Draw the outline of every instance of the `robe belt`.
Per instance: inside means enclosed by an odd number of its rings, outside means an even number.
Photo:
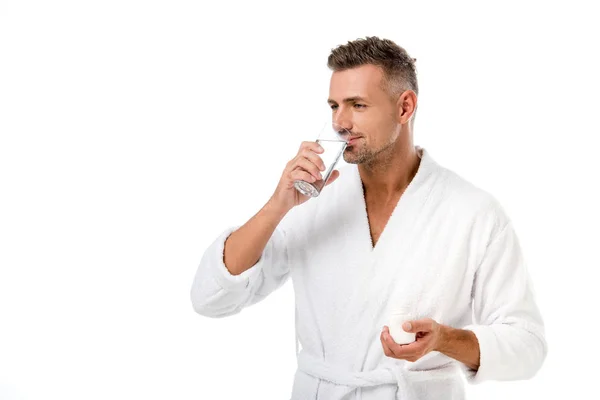
[[[390,384],[394,384],[398,385],[398,391],[401,399],[416,399],[411,383],[416,382],[449,378],[456,377],[458,371],[455,365],[451,364],[439,368],[428,370],[409,370],[392,366],[382,367],[374,370],[364,371],[346,371],[335,367],[316,357],[309,354],[305,351],[301,351],[298,355],[298,369],[309,375],[329,382],[334,384],[355,387],[369,387]]]

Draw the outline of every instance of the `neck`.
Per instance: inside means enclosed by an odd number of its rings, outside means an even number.
[[[365,195],[374,196],[384,201],[390,200],[402,194],[414,177],[420,165],[420,157],[417,150],[412,143],[397,143],[397,145],[391,147],[387,150],[379,154],[377,158],[370,163],[359,164],[358,167]]]

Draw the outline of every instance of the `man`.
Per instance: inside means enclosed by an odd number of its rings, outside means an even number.
[[[547,352],[544,327],[512,223],[494,197],[435,162],[427,150],[413,145],[413,130],[418,92],[415,62],[402,47],[389,40],[369,37],[334,48],[327,61],[332,73],[328,100],[334,121],[350,132],[350,141],[342,156],[348,164],[333,173],[319,197],[310,200],[293,188],[294,179],[317,181],[323,169],[319,144],[305,141],[283,172],[277,188],[265,206],[243,226],[227,228],[203,254],[190,294],[195,311],[214,318],[232,315],[261,300],[292,278],[295,295],[297,344],[302,346],[292,389],[292,400],[321,399],[464,399],[464,382],[477,383],[487,380],[513,380],[530,378],[540,369]],[[401,328],[416,335],[416,341],[400,346],[391,338],[388,325],[390,314],[399,307],[410,307],[412,319]]]

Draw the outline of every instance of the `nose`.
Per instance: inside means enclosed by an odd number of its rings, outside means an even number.
[[[334,118],[333,122],[333,126],[335,130],[339,132],[343,130],[344,129],[348,131],[349,132],[351,132],[353,126],[352,122],[349,118],[345,118],[339,114]]]

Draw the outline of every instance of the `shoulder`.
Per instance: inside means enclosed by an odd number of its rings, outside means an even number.
[[[459,217],[473,221],[473,223],[483,224],[493,231],[500,230],[510,222],[510,219],[496,195],[468,180],[451,169],[439,166],[438,169],[442,179],[442,187],[440,191],[441,202],[446,210],[448,210]]]

